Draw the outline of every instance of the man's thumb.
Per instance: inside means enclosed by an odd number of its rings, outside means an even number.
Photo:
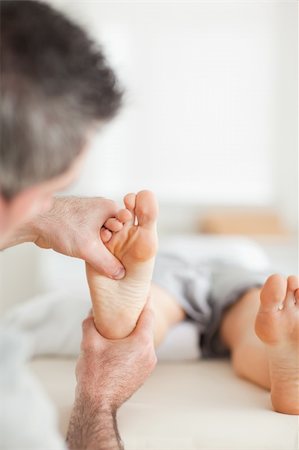
[[[125,270],[123,266],[119,260],[109,251],[100,240],[98,244],[93,250],[91,255],[87,255],[87,262],[93,267],[95,271],[110,278],[117,279],[122,279],[125,275]]]

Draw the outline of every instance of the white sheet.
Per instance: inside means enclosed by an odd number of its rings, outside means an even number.
[[[81,323],[87,315],[91,305],[89,294],[86,284],[78,286],[68,277],[68,285],[62,290],[58,290],[44,295],[38,296],[24,304],[15,308],[6,314],[4,320],[6,324],[14,327],[27,335],[31,344],[31,356],[51,355],[76,356],[79,351],[81,336]],[[160,246],[164,250],[180,252],[191,260],[196,258],[197,262],[200,256],[204,259],[211,256],[231,263],[235,263],[254,270],[265,270],[269,265],[269,261],[262,249],[252,241],[247,238],[199,236],[176,236],[164,241]],[[163,360],[188,360],[197,359],[199,355],[198,338],[195,326],[189,322],[183,322],[172,329],[158,351],[158,357]]]

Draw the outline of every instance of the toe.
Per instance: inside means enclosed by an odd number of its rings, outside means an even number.
[[[138,225],[142,227],[152,227],[156,223],[158,212],[158,205],[155,197],[153,193],[149,191],[142,191],[137,194],[136,198],[136,202],[135,213],[137,217],[138,221]]]
[[[111,231],[110,231],[107,229],[103,227],[102,226],[100,233],[101,238],[104,243],[106,243],[111,239],[112,235]]]
[[[120,222],[124,224],[124,223],[131,222],[133,220],[133,216],[131,212],[127,209],[121,209],[117,214],[117,218]]]
[[[117,232],[121,230],[123,226],[123,225],[118,219],[114,218],[109,218],[105,223],[104,225],[105,227],[106,228],[112,232]]]
[[[270,276],[267,280],[262,289],[261,294],[261,303],[262,307],[266,310],[270,310],[280,308],[284,300],[286,295],[287,285],[287,280],[283,277],[279,275],[275,274]]]
[[[132,214],[131,223],[134,224],[135,224],[135,214],[136,198],[136,194],[134,193],[130,193],[126,195],[123,200],[126,207],[131,213]]]

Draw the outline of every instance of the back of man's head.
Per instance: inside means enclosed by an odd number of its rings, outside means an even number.
[[[93,43],[82,29],[46,4],[28,0],[10,0],[1,2],[1,123],[0,174],[0,194],[8,200],[22,190],[42,181],[50,179],[65,172],[84,147],[88,135],[94,126],[113,117],[120,106],[122,95],[113,72],[107,64],[102,52]]]

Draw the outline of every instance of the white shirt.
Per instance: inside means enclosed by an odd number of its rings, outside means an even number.
[[[29,370],[26,364],[31,352],[29,338],[12,327],[1,324],[0,330],[0,450],[66,450],[66,445],[58,430],[56,411],[36,378]]]

